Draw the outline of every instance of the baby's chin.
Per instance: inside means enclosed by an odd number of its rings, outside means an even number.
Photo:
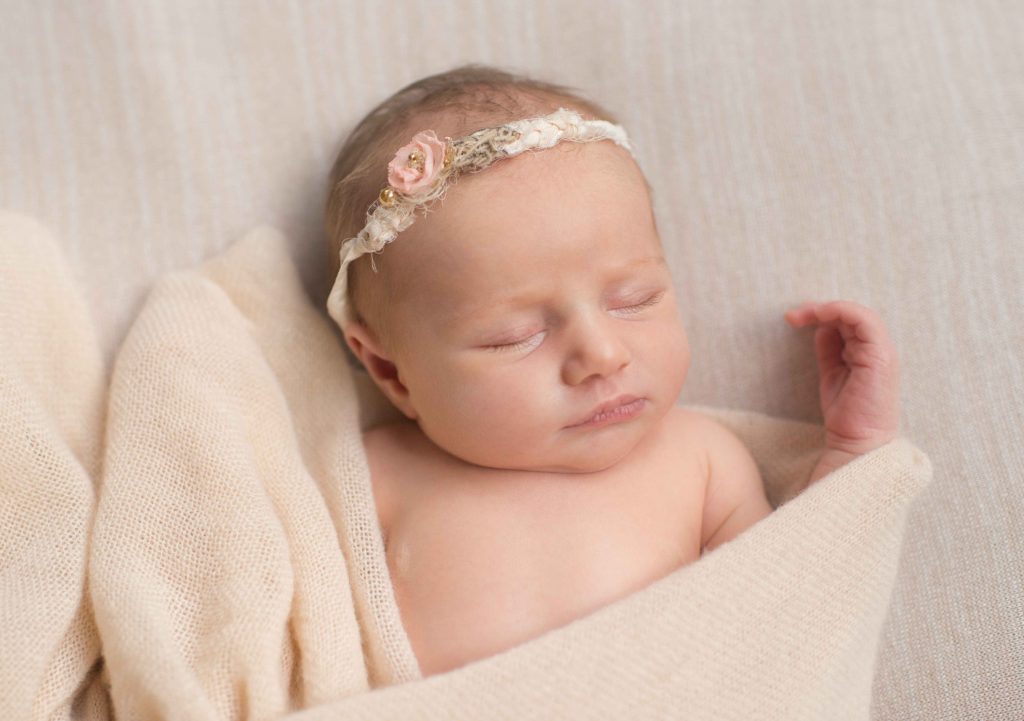
[[[603,458],[596,460],[592,457],[588,458],[534,470],[541,472],[568,474],[577,474],[581,475],[599,473],[613,469],[629,456],[629,451],[609,458]]]
[[[580,474],[592,474],[610,470],[627,459],[638,446],[650,429],[638,426],[628,427],[624,425],[587,432],[572,431],[576,437],[555,439],[544,451],[530,458],[516,457],[503,457],[499,454],[474,459],[463,457],[462,460],[476,465],[501,470],[541,473]]]

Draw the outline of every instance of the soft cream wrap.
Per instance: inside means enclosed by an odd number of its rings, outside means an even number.
[[[66,261],[47,229],[29,217],[0,210],[0,720],[79,718],[102,719],[110,715],[99,674],[100,644],[86,590],[88,538],[95,506],[95,486],[99,475],[106,382],[101,356],[92,322]]]
[[[808,477],[823,437],[821,427],[751,413],[703,408],[737,432],[758,461],[777,512],[726,545],[625,599],[514,649],[445,674],[421,680],[392,596],[360,434],[359,389],[331,323],[307,298],[280,232],[260,227],[196,270],[169,274],[155,286],[118,354],[110,383],[105,426],[96,406],[99,361],[69,280],[64,274],[35,273],[29,286],[0,289],[0,410],[3,608],[0,715],[5,719],[67,717],[73,700],[82,716],[104,718],[108,692],[117,719],[269,719],[302,709],[295,719],[867,719],[877,644],[895,577],[907,508],[932,475],[927,457],[903,438],[863,456],[787,501]],[[4,275],[34,262],[27,246],[12,254],[3,246]],[[92,506],[93,451],[103,439],[98,505]],[[93,667],[99,639],[104,668]],[[38,305],[46,297],[72,301]]]

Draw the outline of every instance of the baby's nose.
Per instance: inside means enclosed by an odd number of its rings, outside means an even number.
[[[626,366],[631,361],[631,353],[622,338],[609,327],[610,323],[593,323],[579,329],[571,336],[569,351],[563,367],[563,381],[569,385],[577,385],[594,376],[605,377],[613,375]]]

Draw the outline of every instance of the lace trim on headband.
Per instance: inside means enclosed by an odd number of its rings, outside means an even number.
[[[416,210],[427,206],[444,195],[452,181],[462,172],[479,172],[498,160],[515,156],[528,150],[551,148],[560,141],[587,142],[607,139],[634,153],[622,126],[601,120],[585,120],[575,111],[562,108],[546,116],[516,121],[500,126],[480,130],[458,139],[445,138],[442,142],[432,130],[418,132],[411,142],[399,149],[389,166],[388,184],[367,211],[367,223],[355,237],[345,240],[339,252],[341,264],[328,301],[329,314],[341,326],[351,319],[346,316],[347,267],[362,254],[378,252],[414,222]]]

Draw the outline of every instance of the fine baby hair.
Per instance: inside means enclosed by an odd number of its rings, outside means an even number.
[[[562,140],[585,141],[608,139],[630,150],[627,137],[611,113],[572,89],[483,65],[468,65],[422,79],[403,88],[368,113],[345,140],[330,173],[325,222],[328,236],[329,270],[332,290],[327,307],[339,327],[355,321],[373,330],[385,345],[391,344],[386,314],[389,291],[386,272],[381,272],[373,256],[400,231],[408,227],[431,202],[440,198],[459,172],[481,170],[495,161],[530,149],[548,147]],[[446,123],[445,139],[421,132],[443,117]]]

